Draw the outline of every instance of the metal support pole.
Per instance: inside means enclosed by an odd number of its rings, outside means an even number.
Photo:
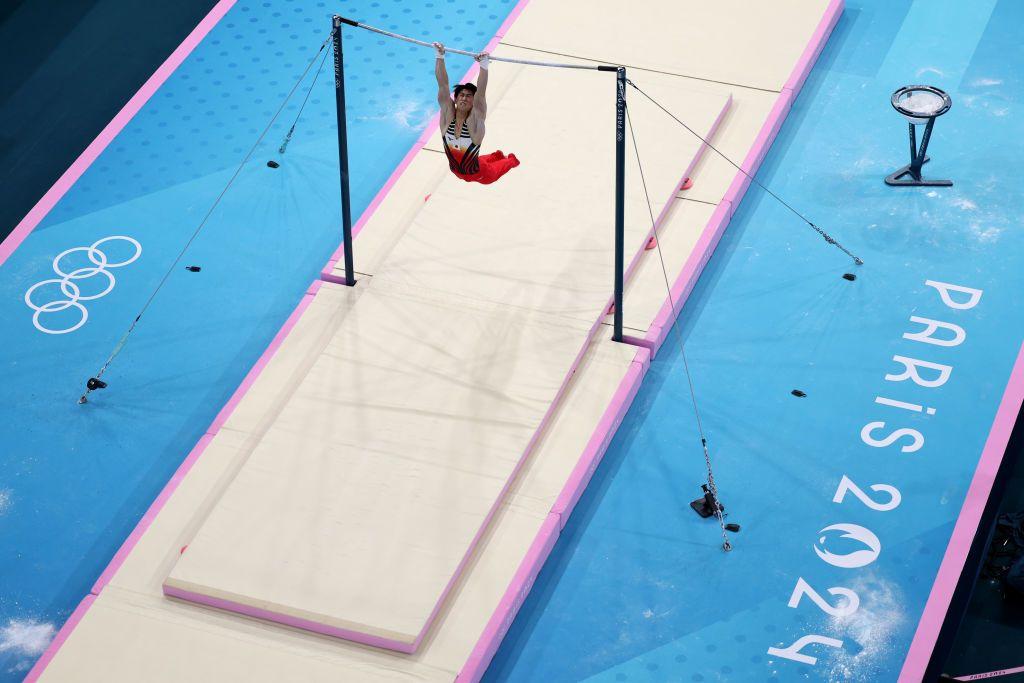
[[[925,130],[912,167],[912,174],[917,179],[921,179],[921,169],[925,160],[927,150],[935,120],[934,118],[930,118],[925,126]]]
[[[613,340],[620,343],[623,339],[623,304],[624,272],[624,200],[625,178],[625,141],[626,69],[621,66],[617,68],[616,97],[616,187],[615,232],[614,323]]]
[[[334,67],[339,154],[343,231],[343,244],[345,268],[345,284],[352,287],[355,283],[353,256],[351,211],[350,206],[349,175],[347,143],[346,112],[343,69],[341,17],[334,14],[332,23],[333,29]]]
[[[619,342],[623,341],[623,291],[624,269],[624,199],[625,177],[625,136],[626,118],[625,114],[626,102],[626,68],[621,66],[599,65],[596,70],[617,73],[616,88],[616,127],[615,234],[615,261],[613,313],[614,317],[613,340]]]
[[[917,155],[916,128],[914,123],[908,123],[909,129],[910,157],[911,161],[910,168],[910,173],[915,180],[920,180],[920,167],[916,165]]]

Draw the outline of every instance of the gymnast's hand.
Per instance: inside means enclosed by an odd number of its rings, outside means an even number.
[[[480,68],[485,70],[489,68],[490,57],[488,52],[481,52],[475,56],[475,60],[480,64]]]
[[[445,47],[442,43],[438,42],[434,42],[433,45],[436,51],[436,55],[438,59],[443,59],[445,55]]]

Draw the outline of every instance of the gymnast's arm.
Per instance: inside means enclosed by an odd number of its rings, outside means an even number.
[[[435,74],[438,86],[438,102],[441,109],[441,114],[439,122],[440,129],[444,131],[449,122],[454,118],[454,106],[449,92],[450,88],[448,76],[445,63],[445,49],[442,43],[435,42],[433,45],[437,51],[437,56],[435,62]]]
[[[486,90],[488,81],[489,65],[489,54],[485,52],[476,56],[476,60],[480,66],[479,75],[477,81],[477,90],[474,95],[473,110],[473,114],[478,115],[481,124],[487,113]]]
[[[488,53],[481,53],[475,57],[480,66],[480,70],[477,82],[477,90],[474,95],[473,108],[470,116],[471,120],[470,130],[472,139],[477,145],[481,145],[485,132],[485,122],[487,110],[486,89],[488,81],[489,57]]]

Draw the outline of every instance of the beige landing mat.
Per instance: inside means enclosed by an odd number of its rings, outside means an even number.
[[[610,295],[612,273],[614,82],[607,73],[575,72],[570,80],[554,70],[518,67],[494,93],[500,105],[487,120],[530,167],[486,188],[447,176],[415,215],[341,328],[278,416],[164,583],[167,594],[405,652],[416,648],[545,417]],[[652,106],[634,102],[629,113],[640,137],[653,141],[643,159],[647,186],[656,214],[668,203],[702,144],[694,136],[661,137],[672,122]],[[687,112],[698,131],[709,131],[728,104],[728,96],[679,87],[679,77],[652,76],[649,88],[661,99]],[[538,128],[522,124],[536,114],[537,99],[554,90],[577,100],[591,115]],[[650,228],[650,216],[638,172],[627,190],[627,244],[636,252]]]
[[[162,597],[162,582],[232,480],[279,411],[277,396],[293,393],[305,369],[342,322],[346,305],[358,290],[326,284],[224,426],[211,441],[46,670],[42,680],[116,683],[243,680],[254,683],[288,680],[315,681],[452,681],[468,658],[613,397],[633,364],[636,348],[596,339],[589,344],[564,398],[480,542],[479,547],[418,651],[408,656]]]
[[[416,646],[557,396],[571,366],[586,344],[590,326],[521,310],[389,290],[375,279],[345,318],[184,552],[164,584],[169,594],[344,637],[400,648]]]

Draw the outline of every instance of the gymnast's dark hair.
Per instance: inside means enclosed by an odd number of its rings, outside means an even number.
[[[457,98],[460,92],[464,89],[469,90],[473,94],[477,93],[477,88],[474,84],[470,83],[466,83],[464,84],[459,84],[454,87],[453,97]]]

